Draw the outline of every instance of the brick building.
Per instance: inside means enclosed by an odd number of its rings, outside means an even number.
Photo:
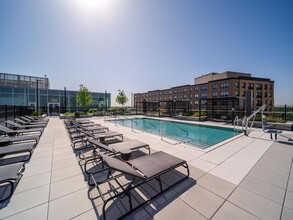
[[[190,104],[190,109],[195,111],[199,109],[199,103],[203,109],[206,104],[207,100],[204,99],[233,97],[246,98],[247,92],[252,91],[252,110],[255,110],[262,105],[266,103],[268,112],[274,110],[274,83],[271,79],[265,78],[252,77],[250,73],[244,73],[227,71],[222,73],[211,73],[195,78],[193,85],[185,85],[174,87],[167,89],[157,90],[134,94],[134,104],[141,102],[160,102],[164,105],[164,101],[183,100],[188,100]]]

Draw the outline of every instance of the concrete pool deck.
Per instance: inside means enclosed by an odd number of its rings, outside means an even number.
[[[130,215],[125,219],[260,219],[293,219],[293,173],[292,169],[293,143],[282,137],[275,141],[270,140],[269,134],[265,134],[261,129],[253,129],[249,136],[242,136],[226,143],[221,146],[210,151],[203,151],[184,144],[176,144],[168,140],[162,141],[159,136],[141,132],[133,132],[130,128],[119,126],[105,121],[98,117],[90,119],[107,127],[111,130],[122,133],[126,138],[139,140],[149,144],[152,151],[163,151],[170,154],[188,161],[191,173],[189,178]],[[49,122],[33,155],[10,201],[1,204],[0,219],[99,219],[101,212],[101,203],[97,198],[93,198],[94,190],[88,187],[84,174],[72,149],[62,120],[52,117]],[[293,138],[293,132],[283,131],[286,136]]]

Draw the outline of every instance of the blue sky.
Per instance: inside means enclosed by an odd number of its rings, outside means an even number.
[[[118,89],[124,89],[130,100],[131,92],[136,93],[188,84],[192,84],[195,77],[211,72],[235,71],[252,73],[252,76],[270,78],[275,81],[275,104],[293,104],[293,86],[292,82],[293,60],[293,1],[288,0],[155,0],[11,0],[0,0],[0,72],[40,76],[48,75],[51,83],[51,88],[61,89],[65,86],[72,90],[78,90],[79,84],[83,84],[91,91],[112,92],[112,99],[116,97]]]

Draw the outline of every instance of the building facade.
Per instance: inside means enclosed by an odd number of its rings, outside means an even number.
[[[174,87],[167,89],[157,90],[134,94],[134,103],[157,101],[187,100],[189,101],[191,110],[198,111],[200,106],[204,109],[208,99],[215,98],[221,98],[234,97],[245,98],[248,92],[251,92],[252,98],[252,111],[265,104],[267,105],[267,111],[272,111],[274,108],[274,82],[270,79],[253,77],[248,73],[232,72],[228,71],[221,73],[211,73],[195,78],[193,85],[185,85]]]
[[[32,106],[32,107],[37,108],[42,112],[46,112],[50,109],[60,109],[64,111],[74,111],[77,107],[76,100],[76,96],[79,91],[74,91],[66,90],[66,87],[62,90],[54,89],[50,89],[49,78],[45,77],[40,77],[28,76],[12,74],[4,73],[0,73],[0,105]],[[91,92],[93,103],[89,107],[101,109],[110,108],[111,106],[111,94],[106,92],[104,93],[95,92]]]

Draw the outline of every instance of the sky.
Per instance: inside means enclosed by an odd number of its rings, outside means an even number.
[[[49,0],[0,0],[0,72],[37,76],[45,76],[49,78],[52,89],[78,90],[81,83],[93,92],[109,92],[112,96],[112,106],[118,105],[114,102],[119,89],[124,91],[131,102],[131,93],[147,92],[151,90],[162,89],[194,83],[194,78],[212,72],[236,71],[250,73],[256,77],[269,78],[275,82],[275,104],[293,104],[293,0],[287,0]]]

